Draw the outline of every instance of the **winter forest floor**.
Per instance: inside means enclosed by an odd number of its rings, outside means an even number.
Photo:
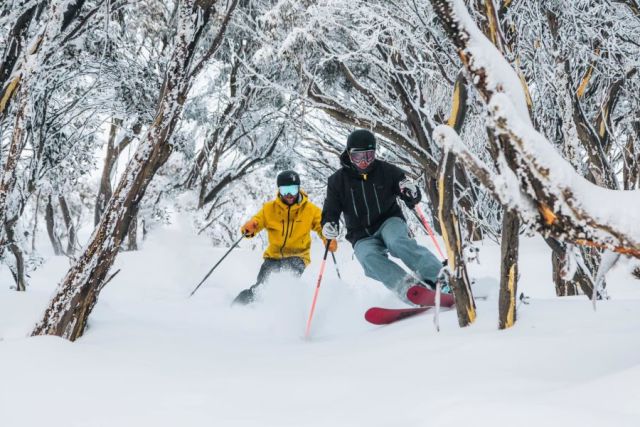
[[[455,310],[441,314],[441,333],[436,333],[430,313],[383,328],[365,323],[363,313],[369,306],[403,306],[382,286],[365,278],[348,244],[343,242],[337,256],[344,281],[338,280],[332,263],[328,263],[309,342],[302,337],[319,267],[321,244],[314,241],[314,261],[299,281],[282,275],[268,285],[260,302],[250,307],[230,308],[231,299],[254,280],[261,261],[261,250],[250,251],[248,241],[230,255],[192,299],[187,296],[225,249],[213,249],[179,223],[151,235],[139,252],[121,253],[116,267],[123,270],[107,285],[91,317],[88,333],[74,344],[55,337],[25,338],[69,264],[65,257],[52,257],[32,275],[27,293],[9,291],[7,269],[0,271],[0,426],[92,427],[97,426],[368,426],[639,426],[640,418],[640,282],[631,278],[628,264],[619,265],[608,276],[610,300],[599,302],[595,313],[585,297],[555,298],[551,279],[549,253],[541,239],[523,239],[520,289],[532,298],[529,305],[519,305],[517,325],[509,331],[497,331],[497,307],[498,247],[488,242],[480,248],[481,265],[474,265],[470,274],[478,280],[477,294],[489,294],[488,300],[478,301],[478,319],[472,327],[458,329]]]

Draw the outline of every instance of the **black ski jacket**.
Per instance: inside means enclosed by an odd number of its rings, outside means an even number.
[[[340,157],[342,167],[328,178],[327,193],[322,212],[322,224],[329,222],[339,223],[340,214],[344,213],[347,232],[346,237],[353,246],[359,240],[375,233],[386,219],[393,217],[404,219],[401,209],[397,202],[396,197],[401,196],[399,182],[405,179],[405,172],[393,165],[384,161],[376,159],[370,172],[365,175],[360,174],[352,164],[345,150]]]

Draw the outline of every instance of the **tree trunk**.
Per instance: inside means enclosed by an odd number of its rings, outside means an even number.
[[[112,121],[109,134],[102,173],[98,192],[96,200],[94,215],[94,225],[98,224],[106,206],[112,195],[111,179],[111,175],[114,165],[117,160],[117,156],[115,146],[115,138],[122,124],[122,119],[113,118]]]
[[[61,195],[58,199],[63,216],[67,233],[68,242],[67,243],[67,249],[66,254],[71,257],[75,252],[76,233],[74,224],[73,223],[70,211],[67,204],[65,197]]]
[[[55,229],[55,219],[51,196],[48,196],[47,205],[45,211],[45,219],[49,238],[53,247],[54,253],[57,256],[62,255],[63,253],[60,241],[56,234]]]
[[[459,72],[454,85],[451,105],[451,109],[447,124],[453,128],[457,133],[461,132],[465,120],[468,107],[468,95],[467,82],[463,72]],[[456,182],[455,191],[456,198],[461,209],[465,212],[471,212],[477,201],[477,195],[473,188],[473,184],[462,165],[457,163],[454,167],[455,181]],[[474,241],[482,239],[482,233],[480,229],[471,218],[465,215],[465,229],[470,240]],[[434,190],[437,195],[437,182],[434,178]],[[466,191],[466,194],[460,195]],[[435,200],[439,199],[437,196]]]
[[[8,245],[10,250],[14,256],[16,264],[14,269],[10,269],[15,282],[17,291],[26,291],[25,270],[24,257],[22,251],[15,241],[15,233],[14,231],[15,221],[11,221],[4,224],[7,236]]]
[[[427,175],[426,178],[426,194],[429,201],[429,207],[431,214],[431,219],[432,227],[435,233],[442,235],[442,229],[440,223],[439,216],[439,203],[438,184],[437,180]]]
[[[633,122],[632,127],[634,130],[634,134],[628,136],[628,140],[624,152],[623,176],[624,190],[630,190],[637,189],[639,185],[640,165],[640,154],[637,148],[640,142],[640,112],[637,120]]]
[[[601,255],[599,249],[584,247],[579,247],[585,266],[591,271],[587,274],[580,269],[576,273],[574,279],[581,291],[591,300],[594,290],[594,284],[589,276],[595,277],[601,263]],[[602,289],[606,288],[606,282],[603,277]]]
[[[169,61],[154,120],[126,168],[85,251],[67,273],[41,319],[33,330],[32,335],[53,334],[73,341],[84,333],[89,315],[96,303],[100,292],[109,279],[107,275],[116,258],[131,221],[148,186],[158,169],[166,162],[172,150],[169,141],[176,127],[194,75],[189,73],[190,64],[197,49],[197,45],[212,14],[213,8],[212,2],[205,4],[191,0],[185,0],[179,4],[178,25],[174,50]],[[218,47],[236,3],[232,4],[216,38]]]
[[[4,224],[10,214],[8,211],[11,204],[10,199],[13,193],[17,179],[17,166],[25,143],[26,123],[26,117],[28,114],[28,102],[26,90],[22,89],[20,96],[20,101],[15,119],[13,133],[0,179],[0,224]],[[7,231],[4,225],[0,231],[0,259],[2,259],[6,242],[5,232]]]
[[[579,295],[581,292],[591,299],[593,292],[594,285],[592,280],[593,274],[597,271],[600,260],[599,252],[595,249],[582,247],[579,248],[585,266],[589,271],[585,272],[581,266],[577,267],[573,276],[570,280],[565,279],[565,272],[568,268],[567,264],[571,255],[567,251],[567,245],[549,237],[544,239],[552,250],[552,256],[553,278],[557,296],[570,296]],[[602,287],[606,286],[604,282]]]
[[[40,199],[40,193],[39,191],[36,197],[35,207],[34,218],[34,222],[32,234],[31,250],[35,252],[36,246],[36,241],[38,222],[38,218]]]
[[[517,296],[518,268],[519,236],[518,234],[520,222],[517,213],[509,210],[504,212],[502,227],[501,260],[501,270],[499,304],[499,329],[506,329],[513,326],[517,318],[516,307]]]
[[[471,285],[466,268],[463,251],[463,239],[459,222],[454,206],[454,194],[452,190],[454,186],[455,155],[445,151],[440,168],[439,190],[440,198],[440,208],[439,215],[442,228],[442,236],[446,247],[448,259],[448,268],[451,273],[449,278],[455,299],[459,325],[463,327],[473,323],[476,317],[476,308],[471,289]]]
[[[578,295],[578,288],[575,281],[566,281],[562,276],[562,271],[566,268],[565,264],[566,260],[564,251],[560,253],[556,251],[552,251],[552,275],[555,287],[557,297]]]
[[[129,227],[127,238],[128,242],[127,246],[127,250],[132,251],[138,251],[137,236],[138,225],[137,216],[137,211],[132,217]]]
[[[141,122],[137,119],[132,126],[132,134],[127,133],[121,140],[116,141],[116,138],[123,125],[123,120],[118,118],[113,118],[110,130],[102,173],[98,193],[96,199],[94,215],[94,225],[98,224],[108,202],[112,195],[111,179],[113,174],[113,170],[117,163],[120,155],[124,150],[133,140],[133,136],[138,136],[143,128]]]

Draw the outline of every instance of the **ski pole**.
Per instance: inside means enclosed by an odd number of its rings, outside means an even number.
[[[436,239],[433,231],[429,225],[425,216],[422,210],[418,204],[412,210],[427,232],[431,238],[435,245],[438,252],[443,260],[446,259]]]
[[[243,234],[231,247],[219,260],[211,269],[195,288],[190,294],[189,297],[193,296],[194,294],[198,289],[206,280],[212,273],[216,268],[227,256],[242,240],[245,236]]]
[[[323,275],[325,269],[327,257],[329,250],[329,246],[331,241],[329,238],[326,243],[323,259],[321,264],[319,276],[317,282],[315,291],[307,323],[306,328],[305,334],[305,338],[309,338],[309,334],[312,320],[315,309],[316,304],[320,286]]]
[[[331,253],[333,260],[336,271],[337,276],[341,281],[341,277],[337,262],[336,258],[334,253],[333,252]]]

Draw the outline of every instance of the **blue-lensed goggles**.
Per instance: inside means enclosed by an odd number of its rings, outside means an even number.
[[[282,185],[284,186],[279,186],[279,193],[283,196],[292,195],[296,196],[299,192],[299,185]]]

